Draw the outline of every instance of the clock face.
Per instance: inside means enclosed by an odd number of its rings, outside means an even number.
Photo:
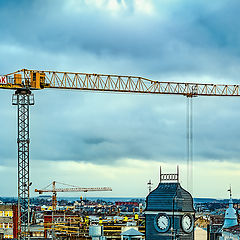
[[[193,231],[193,219],[192,215],[188,214],[184,215],[182,218],[182,223],[181,221],[182,225],[182,228],[184,232],[189,233]]]
[[[155,219],[155,228],[158,229],[156,230],[160,232],[164,232],[168,231],[168,230],[170,226],[170,220],[168,216],[164,214],[158,214]]]
[[[160,216],[157,221],[158,227],[163,230],[167,228],[168,226],[168,221],[169,221],[167,217],[165,216]]]

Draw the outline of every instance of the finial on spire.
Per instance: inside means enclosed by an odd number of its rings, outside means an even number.
[[[230,199],[232,199],[232,195],[231,184],[230,187],[228,190],[230,193]]]
[[[153,184],[152,183],[151,178],[148,183],[147,182],[149,193],[150,193],[152,189]]]

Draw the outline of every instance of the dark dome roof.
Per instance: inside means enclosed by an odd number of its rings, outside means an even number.
[[[145,211],[172,211],[173,209],[173,202],[174,204],[174,211],[193,212],[194,212],[193,204],[193,200],[191,194],[187,191],[181,187],[182,186],[178,183],[160,183],[156,189],[149,193],[146,200],[146,207]]]

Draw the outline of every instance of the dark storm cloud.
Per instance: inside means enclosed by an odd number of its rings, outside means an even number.
[[[171,116],[172,114],[167,114],[168,110],[167,106],[158,108],[158,97],[137,96],[121,95],[123,96],[111,95],[93,94],[84,94],[84,97],[77,98],[69,105],[67,112],[51,113],[47,114],[46,111],[51,111],[44,108],[45,103],[39,103],[42,107],[34,112],[32,132],[38,134],[33,136],[33,149],[37,150],[33,152],[33,157],[38,159],[73,160],[92,161],[100,163],[113,162],[123,158],[153,159],[157,160],[161,157],[176,157],[183,156],[185,151],[178,142],[181,135],[184,135],[184,128],[179,129],[179,125],[184,121],[184,116],[179,110],[175,110],[174,116],[179,116],[178,123],[174,120],[169,120],[163,115]],[[64,93],[54,98],[58,103],[52,103],[51,109],[59,109],[59,103],[66,97]],[[47,126],[42,126],[42,132],[37,131],[38,122],[44,122],[48,122]],[[34,147],[39,145],[40,149],[44,149],[44,152]],[[177,132],[178,137],[171,137]],[[77,96],[78,92],[73,95]],[[51,102],[51,98],[47,100]]]
[[[236,77],[239,69],[239,30],[238,11],[240,3],[236,1],[212,1],[208,3],[200,1],[175,3],[167,5],[162,11],[162,3],[154,0],[155,14],[151,15],[137,14],[133,7],[133,1],[127,1],[127,9],[119,11],[114,16],[107,10],[91,7],[84,1],[75,1],[75,6],[67,1],[1,1],[1,8],[0,13],[6,23],[1,27],[2,37],[0,42],[22,47],[37,52],[47,52],[53,54],[76,55],[83,56],[86,52],[97,56],[107,56],[129,58],[140,68],[145,66],[145,72],[157,75],[171,74],[187,73],[220,75]]]
[[[67,3],[75,1],[0,1],[0,14],[3,20],[0,26],[1,33],[0,44],[1,57],[0,64],[1,73],[11,72],[20,68],[31,68],[61,70],[87,71],[141,75],[157,79],[162,76],[164,80],[177,76],[185,81],[185,77],[196,80],[198,76],[206,76],[213,82],[219,77],[234,81],[239,78],[239,22],[238,11],[240,3],[236,1],[213,1],[208,3],[200,1],[184,1],[167,4],[162,8],[160,1],[154,1],[154,13],[150,15],[135,11],[133,1],[127,9],[115,13],[89,5],[84,1],[76,1],[76,9]],[[62,92],[45,90],[35,94],[36,104],[32,109],[31,120],[31,159],[56,160],[76,160],[109,163],[124,158],[152,159],[169,161],[186,159],[186,144],[185,99],[179,97],[140,96],[97,94],[66,91]],[[225,100],[203,98],[195,100],[196,109],[194,149],[198,159],[223,159],[236,160],[239,154],[238,111],[238,102],[232,99],[227,104]],[[0,144],[1,162],[16,155],[15,109],[11,105],[10,92],[0,96],[2,112],[8,112],[0,120],[2,126]]]
[[[47,97],[44,101],[38,96],[40,109],[33,109],[32,128],[32,155],[34,159],[88,161],[98,163],[116,163],[119,159],[128,158],[133,158],[145,160],[168,161],[174,161],[186,162],[186,98],[180,97],[140,96],[97,94],[85,93],[82,97],[77,97],[79,93],[73,93],[74,97],[71,104],[68,102],[64,102],[66,92],[57,96]],[[239,99],[207,98],[196,98],[193,103],[194,109],[194,160],[225,160],[234,161],[238,160],[240,149],[238,142],[240,135],[238,128],[238,121],[240,114],[236,111]],[[66,103],[66,108],[59,112],[59,106]],[[46,109],[46,102],[51,102],[51,108]],[[38,123],[45,122],[44,126]]]

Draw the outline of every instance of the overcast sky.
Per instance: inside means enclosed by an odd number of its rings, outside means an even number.
[[[0,75],[24,68],[43,70],[53,70],[141,76],[160,81],[168,81],[234,84],[239,84],[240,66],[240,26],[239,16],[240,2],[232,0],[192,1],[184,0],[7,0],[0,0]],[[186,99],[182,96],[175,96],[99,93],[64,90],[42,90],[35,93],[35,104],[31,109],[31,163],[30,176],[33,183],[32,188],[42,188],[54,180],[84,187],[95,187],[108,186],[114,188],[112,193],[89,193],[83,196],[108,196],[146,197],[147,193],[147,182],[151,178],[156,188],[159,180],[159,165],[167,173],[176,172],[176,165],[180,166],[182,186],[187,188],[186,117]],[[194,119],[194,177],[193,186],[190,190],[195,197],[209,197],[226,198],[228,186],[232,184],[233,197],[240,197],[240,163],[239,98],[217,97],[199,97],[193,99]],[[17,196],[17,179],[16,108],[10,104],[13,91],[1,90],[0,99],[1,118],[0,149],[0,182],[0,196]],[[78,196],[82,194],[75,193],[70,195]]]

